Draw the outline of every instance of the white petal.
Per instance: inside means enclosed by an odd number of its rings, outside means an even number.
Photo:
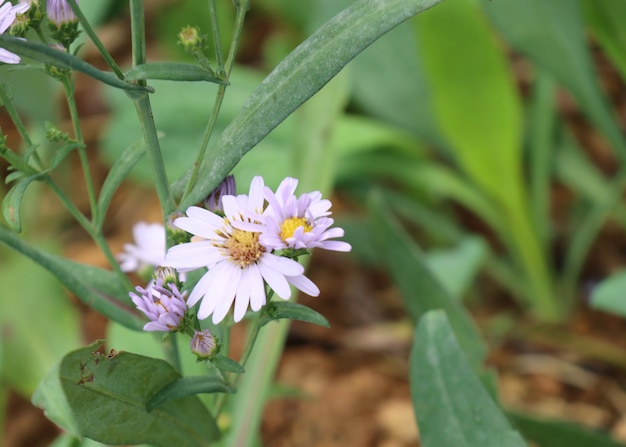
[[[190,308],[197,303],[207,292],[209,288],[210,284],[210,276],[208,271],[200,279],[196,284],[187,300],[187,304]]]
[[[236,292],[234,314],[234,321],[238,322],[242,319],[245,314],[249,304],[250,300],[251,284],[250,275],[251,271],[249,267],[240,271],[242,272],[238,287]]]
[[[319,289],[310,279],[303,275],[299,275],[297,276],[287,277],[287,280],[295,287],[308,295],[315,297],[319,295],[320,292]]]
[[[233,217],[238,219],[239,215],[239,211],[240,207],[235,196],[226,195],[222,197],[222,204],[224,209],[224,213],[227,218],[232,221]]]
[[[291,290],[287,281],[284,275],[269,267],[263,263],[259,263],[259,268],[264,280],[268,283],[269,287],[280,297],[284,299],[288,299],[291,295]]]
[[[211,224],[207,221],[203,221],[187,217],[177,218],[174,222],[175,226],[182,230],[186,231],[194,235],[199,236],[205,239],[214,239],[217,237],[216,230],[222,228],[221,219],[219,226],[215,226]]]
[[[187,216],[195,220],[206,221],[210,225],[214,227],[219,228],[223,225],[223,217],[220,216],[203,208],[193,206],[188,208],[186,212]]]
[[[213,245],[211,241],[200,241],[181,244],[171,247],[168,251],[165,258],[164,265],[180,269],[194,269],[204,267],[210,267],[224,258],[217,248]]]
[[[2,48],[0,48],[0,61],[9,64],[17,64],[21,61],[20,57]]]
[[[258,266],[256,264],[252,264],[248,267],[248,271],[250,282],[250,306],[253,311],[259,311],[266,303],[266,299],[265,288],[262,276]]]
[[[320,243],[319,242],[318,246],[323,249],[342,252],[349,252],[352,248],[350,244],[346,242],[340,241],[324,241]]]
[[[255,211],[259,213],[263,211],[264,199],[264,182],[262,176],[255,176],[252,180],[249,192],[248,199],[248,204],[247,209]]]
[[[283,274],[289,276],[293,276],[305,273],[304,272],[304,267],[297,262],[291,259],[274,255],[273,254],[265,253],[259,260],[267,265],[271,268]]]
[[[236,291],[241,279],[241,270],[239,267],[226,263],[222,263],[229,266],[224,268],[219,280],[215,285],[215,289],[210,292],[217,296],[217,301],[213,315],[212,320],[214,324],[218,324],[228,313],[232,305],[235,298]]]

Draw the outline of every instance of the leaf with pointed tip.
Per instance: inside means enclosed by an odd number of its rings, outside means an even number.
[[[134,66],[125,73],[125,79],[129,81],[153,79],[162,80],[185,81],[206,81],[226,85],[229,83],[216,77],[205,69],[197,65],[185,63],[161,62],[153,62]]]
[[[297,108],[317,92],[360,52],[385,33],[407,19],[437,4],[440,0],[359,0],[322,26],[283,60],[252,94],[216,143],[210,147],[201,163],[202,174],[190,192],[179,205],[182,210],[198,202],[208,195],[244,155]],[[191,171],[173,185],[173,192],[179,196],[184,191]]]
[[[217,377],[205,376],[193,376],[191,377],[183,377],[168,384],[154,395],[147,403],[147,411],[150,412],[168,402],[174,400],[187,396],[204,393],[232,393],[234,390]]]
[[[25,192],[27,188],[33,181],[39,180],[46,175],[44,174],[35,174],[21,179],[11,188],[4,198],[2,204],[2,209],[3,215],[6,221],[14,231],[18,233],[22,231],[21,216],[21,203]]]
[[[302,321],[319,325],[325,327],[330,327],[328,320],[319,313],[308,307],[298,303],[287,301],[275,302],[277,301],[271,301],[263,310],[260,323],[261,327],[272,321],[285,318],[293,320]]]

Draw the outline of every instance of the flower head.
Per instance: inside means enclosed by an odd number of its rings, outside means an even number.
[[[207,267],[209,271],[203,275],[190,294],[188,303],[191,307],[202,299],[197,318],[204,319],[211,315],[215,325],[225,317],[234,301],[234,321],[241,321],[249,305],[253,311],[258,311],[266,302],[264,280],[280,298],[287,299],[291,296],[290,284],[309,295],[318,296],[319,290],[304,274],[304,268],[296,261],[273,254],[259,240],[260,234],[255,225],[262,221],[264,183],[262,177],[254,177],[248,195],[226,195],[222,197],[224,217],[199,207],[187,208],[187,217],[178,218],[175,223],[178,227],[196,236],[195,241],[171,247],[167,253],[165,265],[184,271]]]
[[[295,249],[309,249],[317,247],[338,251],[351,251],[351,246],[347,242],[331,240],[330,239],[344,236],[343,228],[329,228],[335,221],[329,217],[331,204],[329,200],[323,199],[319,191],[303,194],[298,197],[294,194],[299,180],[292,178],[286,178],[281,183],[274,194],[267,186],[265,190],[265,197],[269,204],[265,212],[264,228],[260,238],[261,243],[268,248],[275,250],[290,248]]]
[[[183,322],[188,308],[185,299],[185,293],[181,293],[174,283],[168,283],[165,287],[161,278],[157,278],[156,282],[151,282],[145,289],[139,286],[135,287],[140,296],[130,291],[129,295],[134,303],[150,320],[144,327],[144,331],[153,331],[172,332],[178,330]]]
[[[124,244],[124,253],[117,255],[123,272],[140,271],[147,267],[155,268],[163,263],[165,257],[166,247],[166,235],[164,226],[158,223],[150,224],[143,222],[139,222],[134,226],[132,231],[134,236],[135,244]]]
[[[60,43],[67,49],[70,45],[76,39],[80,33],[78,29],[78,19],[67,0],[47,0],[47,14],[50,28],[54,39]]]
[[[30,5],[28,4],[18,4],[14,6],[11,3],[7,1],[0,0],[0,34],[4,33],[14,22],[18,14],[23,14],[29,9]],[[0,61],[9,64],[17,64],[21,61],[20,57],[10,52],[3,48],[0,48]]]
[[[214,337],[209,329],[207,329],[200,331],[194,331],[194,334],[190,341],[190,347],[192,352],[200,359],[206,359],[210,357],[214,354],[217,347],[216,342]]]

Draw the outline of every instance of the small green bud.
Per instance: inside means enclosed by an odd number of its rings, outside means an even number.
[[[46,132],[46,140],[53,142],[67,142],[70,138],[68,134],[64,132],[59,129],[53,124],[47,121],[45,122]]]
[[[179,32],[178,36],[178,44],[184,49],[186,53],[193,55],[204,50],[206,43],[206,35],[201,35],[198,27],[192,26],[186,26]]]
[[[70,70],[64,68],[60,68],[55,66],[49,65],[45,65],[45,72],[54,78],[60,80],[65,78],[70,72]]]

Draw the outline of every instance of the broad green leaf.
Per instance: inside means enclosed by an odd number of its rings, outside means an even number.
[[[53,276],[25,258],[8,251],[3,246],[0,250],[0,280],[6,292],[0,295],[0,331],[3,335],[2,340],[2,382],[7,384],[24,396],[29,396],[46,373],[65,353],[81,344],[78,312]]]
[[[521,141],[522,121],[520,100],[506,54],[498,43],[479,7],[472,0],[451,0],[417,19],[418,40],[431,92],[437,122],[444,138],[449,144],[458,162],[471,178],[477,184],[491,197],[496,198],[502,203],[519,201],[521,185]]]
[[[22,199],[27,188],[33,181],[39,180],[46,174],[36,174],[21,179],[11,188],[2,201],[2,208],[3,216],[5,220],[15,232],[21,232],[22,228],[21,219],[21,205]]]
[[[79,298],[82,302],[111,319],[130,328],[138,330],[142,328],[144,323],[135,314],[134,307],[131,308],[127,290],[114,273],[103,269],[71,261],[42,251],[30,245],[19,238],[13,233],[0,225],[0,241],[18,252],[34,261],[56,276],[58,280]]]
[[[486,347],[469,315],[457,300],[453,298],[448,290],[444,288],[428,267],[425,255],[390,213],[389,208],[382,203],[380,195],[372,195],[369,206],[372,223],[372,242],[376,245],[381,261],[388,271],[403,296],[408,313],[416,322],[427,312],[434,309],[441,309],[446,312],[451,325],[473,367],[477,370],[484,360],[486,353]]]
[[[621,156],[626,158],[626,145],[621,132],[614,119],[605,99],[600,91],[587,44],[579,0],[527,0],[523,1],[512,0],[492,1],[482,0],[483,8],[503,35],[511,44],[515,50],[525,54],[545,71],[551,75],[571,92],[590,119],[607,138]]]
[[[625,444],[614,441],[608,434],[568,422],[555,420],[544,420],[536,418],[526,414],[514,413],[509,413],[508,416],[511,421],[522,433],[526,438],[540,446],[597,447],[625,447]]]
[[[239,374],[245,373],[245,370],[242,365],[226,356],[222,354],[218,354],[213,357],[212,362],[215,367],[221,371],[234,373]]]
[[[222,379],[216,377],[206,376],[194,376],[190,377],[183,377],[167,384],[164,388],[158,391],[147,403],[147,411],[150,412],[168,402],[174,400],[193,395],[207,393],[232,393],[234,390],[224,383]]]
[[[60,368],[61,387],[70,406],[79,431],[82,435],[103,443],[114,444],[134,444],[145,443],[160,447],[178,446],[183,447],[209,446],[220,434],[213,418],[197,397],[188,396],[166,403],[149,413],[146,408],[148,401],[160,390],[170,383],[179,379],[180,375],[165,361],[125,352],[102,354],[96,351],[101,341],[72,352],[63,358]]]
[[[85,74],[108,85],[121,89],[131,91],[142,91],[153,92],[152,88],[126,82],[117,78],[114,74],[100,70],[79,58],[68,53],[42,43],[38,42],[20,39],[3,33],[0,37],[0,46],[21,56],[28,57],[45,64],[64,69],[76,70]]]
[[[591,303],[592,307],[616,314],[621,316],[626,317],[626,271],[621,270],[604,280],[593,289],[591,297]]]
[[[379,37],[406,19],[436,4],[439,0],[390,0],[383,2],[372,0],[359,0],[324,25],[283,60],[252,94],[234,119],[215,144],[210,146],[201,164],[202,175],[190,193],[179,205],[183,208],[198,202],[208,195],[241,158],[298,107],[316,93],[352,59]],[[173,191],[178,197],[183,192],[190,171],[174,185]]]
[[[302,321],[319,325],[325,327],[330,327],[328,320],[318,312],[306,306],[294,302],[286,301],[272,301],[264,308],[259,325],[263,326],[274,320],[283,319],[288,319]]]
[[[506,418],[473,371],[456,339],[444,313],[440,311],[430,311],[423,316],[417,326],[410,358],[410,381],[412,398],[420,433],[420,442],[423,447],[440,447],[444,446],[465,447],[527,447],[526,443],[511,427]]]
[[[626,16],[626,2],[619,0],[583,0],[583,8],[585,15],[586,21],[590,27],[595,37],[606,53],[621,73],[622,79],[626,79],[626,31],[623,26],[621,19]]]
[[[164,62],[153,62],[134,66],[125,73],[125,80],[130,81],[153,79],[158,80],[185,81],[207,81],[219,84],[228,84],[224,80],[217,78],[205,69],[198,65],[184,63]]]

